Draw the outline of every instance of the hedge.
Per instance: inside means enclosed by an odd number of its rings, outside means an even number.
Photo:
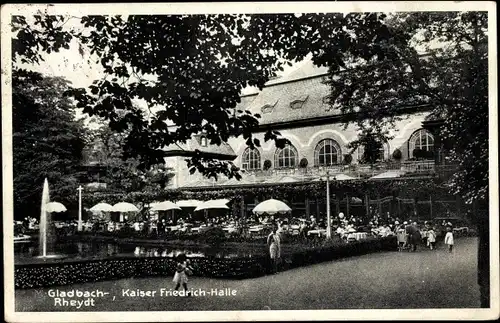
[[[45,287],[137,277],[150,277],[159,276],[173,277],[176,263],[172,257],[115,257],[115,258],[92,260],[64,261],[49,263],[25,264],[15,265],[15,288],[20,289]],[[289,254],[283,254],[279,270],[285,270],[331,260],[381,251],[396,250],[396,237],[390,237],[386,238],[361,240],[350,244],[331,244],[308,249],[297,250]],[[267,255],[248,258],[225,259],[212,257],[198,258],[191,258],[194,276],[205,277],[240,279],[258,277],[262,276],[269,272],[270,264]]]

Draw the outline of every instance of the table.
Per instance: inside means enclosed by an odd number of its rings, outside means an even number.
[[[366,232],[356,232],[355,235],[356,240],[359,240],[357,241],[364,239],[366,239],[368,235],[367,234]]]
[[[238,228],[237,230],[237,227],[233,226],[225,226],[227,227],[223,227],[222,230],[229,233],[237,232]]]
[[[201,233],[202,232],[205,230],[207,230],[211,227],[203,225],[202,226],[196,227],[192,227],[190,231],[193,232]]]
[[[254,226],[249,228],[249,232],[260,232],[264,230],[264,227],[262,226]]]
[[[312,234],[315,235],[317,235],[319,237],[322,235],[326,235],[326,229],[316,229],[314,230],[309,230],[307,234],[308,236]]]

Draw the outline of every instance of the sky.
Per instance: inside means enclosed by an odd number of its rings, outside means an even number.
[[[85,88],[91,85],[94,80],[101,79],[104,75],[103,70],[95,55],[91,56],[87,49],[84,47],[84,57],[79,52],[79,48],[77,40],[73,39],[70,44],[70,49],[62,49],[58,52],[54,52],[49,54],[43,53],[43,60],[38,64],[19,64],[20,67],[39,72],[47,76],[60,76],[70,81],[75,88]],[[65,27],[79,31],[84,30],[78,19],[70,19],[65,25]],[[298,68],[301,63],[297,63],[290,66],[284,64],[284,71],[278,73],[278,77],[284,77]],[[75,113],[77,119],[83,118],[88,126],[92,128],[95,127],[90,119],[79,110]],[[242,94],[256,93],[258,89],[254,87],[248,87],[242,90]],[[137,101],[136,104],[146,109],[146,103]]]
[[[91,85],[94,80],[101,79],[104,75],[102,68],[99,63],[96,55],[91,56],[87,49],[83,47],[84,53],[83,57],[79,51],[79,46],[77,40],[73,38],[69,49],[61,49],[60,51],[49,54],[45,53],[43,55],[44,60],[37,65],[20,64],[21,67],[33,70],[41,73],[47,76],[62,76],[71,82],[74,87],[79,88],[86,88]],[[78,18],[72,18],[64,24],[64,28],[72,29],[79,31],[85,31]],[[277,75],[284,78],[302,65],[301,61],[290,66],[284,64],[284,70]],[[94,127],[93,126],[87,116],[82,114],[80,109],[77,113],[77,119],[83,118],[90,127]],[[242,95],[257,92],[257,88],[248,87],[242,91]],[[147,112],[146,102],[136,101],[135,103]]]

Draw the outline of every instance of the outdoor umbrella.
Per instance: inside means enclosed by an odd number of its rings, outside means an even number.
[[[120,202],[114,205],[112,211],[115,212],[138,212],[139,210],[136,206],[130,203],[126,202]]]
[[[46,211],[50,213],[55,212],[64,212],[67,210],[65,206],[61,203],[57,202],[50,202],[46,204]]]
[[[294,178],[289,176],[286,176],[282,177],[279,181],[279,183],[294,183],[300,181],[300,180]]]
[[[202,201],[196,200],[179,200],[181,201],[177,201],[175,204],[180,207],[197,207],[200,203],[204,203]]]
[[[102,203],[102,202],[95,205],[89,209],[92,212],[110,212],[114,211],[113,206],[107,203]]]
[[[278,200],[273,199],[269,199],[258,204],[252,211],[256,214],[261,214],[266,213],[271,215],[279,213],[286,213],[291,211],[291,208],[283,202]]]
[[[175,210],[181,210],[181,208],[179,206],[172,202],[168,201],[162,201],[164,202],[159,202],[151,203],[151,210],[154,211],[165,211],[177,209]]]
[[[220,199],[218,200],[212,200],[203,202],[199,205],[198,205],[194,211],[206,210],[211,209],[229,209],[229,208],[226,204],[230,201],[226,199]]]
[[[370,178],[369,179],[369,180],[373,180],[382,179],[380,180],[391,178],[397,178],[404,174],[404,172],[400,171],[388,171],[377,175]]]
[[[339,181],[348,180],[354,180],[357,178],[348,175],[342,174],[337,174],[339,175],[335,175],[335,180]]]

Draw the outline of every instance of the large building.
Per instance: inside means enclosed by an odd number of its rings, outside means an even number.
[[[392,131],[393,139],[383,144],[380,162],[375,169],[361,163],[362,147],[351,153],[347,145],[359,136],[354,124],[344,128],[340,111],[331,109],[328,103],[329,86],[323,83],[328,71],[313,65],[310,61],[305,61],[298,69],[287,76],[270,81],[262,91],[244,95],[237,109],[250,111],[262,115],[259,121],[262,132],[253,135],[260,140],[262,147],[250,150],[242,138],[231,138],[227,145],[216,146],[210,145],[202,134],[193,137],[187,144],[180,146],[173,146],[166,149],[171,157],[166,158],[167,164],[176,169],[176,174],[171,184],[172,188],[233,185],[245,185],[261,183],[301,182],[305,180],[315,180],[328,170],[331,175],[342,174],[360,178],[365,174],[374,175],[390,170],[393,176],[400,176],[417,171],[434,169],[435,138],[431,132],[423,127],[427,114],[424,107],[408,107],[402,113],[403,118]],[[220,179],[216,181],[205,179],[198,174],[190,175],[184,160],[187,153],[196,149],[223,159],[234,160],[235,164],[245,171],[242,181]],[[283,149],[277,149],[273,142],[264,142],[264,131],[269,128],[277,130],[285,137],[292,143]],[[416,149],[431,152],[430,159],[425,158],[417,160],[413,154]],[[401,158],[395,166],[393,155],[395,150],[401,151]],[[346,163],[346,159],[352,159],[351,163]],[[303,167],[306,159],[308,167]]]
[[[250,111],[262,115],[259,121],[261,132],[253,134],[261,143],[261,147],[252,150],[248,148],[243,138],[233,138],[226,144],[219,146],[210,145],[202,134],[195,136],[184,145],[166,147],[166,163],[176,171],[169,188],[182,190],[192,190],[271,186],[286,183],[299,184],[324,180],[327,174],[334,180],[342,180],[351,178],[367,180],[388,179],[397,177],[420,178],[434,175],[446,160],[441,155],[441,145],[434,130],[438,128],[435,121],[425,120],[429,114],[426,107],[412,106],[401,109],[402,118],[391,131],[393,139],[384,143],[380,155],[380,162],[375,165],[366,165],[361,162],[362,148],[353,152],[346,146],[359,136],[355,125],[348,125],[345,129],[343,121],[345,117],[339,110],[332,109],[328,102],[329,86],[323,82],[327,76],[327,69],[314,66],[311,61],[304,61],[289,75],[269,81],[261,91],[243,95],[237,109]],[[242,180],[228,179],[222,176],[217,180],[203,178],[199,173],[190,174],[184,158],[195,150],[199,150],[216,158],[231,160],[244,171]],[[292,143],[281,150],[276,148],[274,142],[264,142],[264,132],[270,128],[279,132]],[[294,204],[297,209],[309,213],[311,209],[324,210],[324,201],[319,200],[310,205],[308,201],[300,201]],[[252,207],[258,201],[247,201],[247,206]],[[342,209],[341,200],[336,205],[337,211]],[[352,198],[356,201],[365,199],[361,196]],[[345,203],[348,209],[350,200],[346,199]],[[413,156],[417,151],[426,153]]]

